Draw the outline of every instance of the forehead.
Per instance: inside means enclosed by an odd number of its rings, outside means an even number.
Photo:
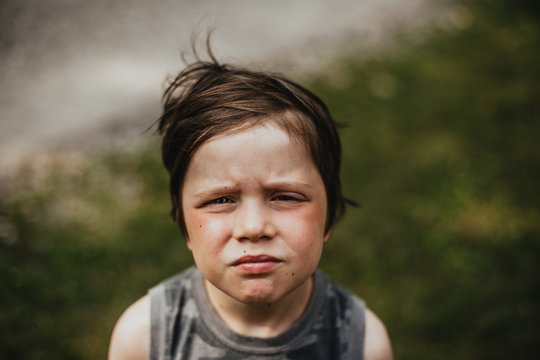
[[[311,182],[320,180],[313,177],[320,177],[305,145],[297,141],[286,132],[270,121],[263,124],[240,129],[213,137],[198,148],[195,152],[188,167],[185,182],[195,180],[201,184],[208,181],[224,179],[231,182],[240,182],[247,179],[251,179],[260,182],[274,180]]]
[[[227,144],[230,146],[239,142],[248,143],[256,138],[260,140],[272,140],[274,147],[281,147],[293,145],[297,143],[296,137],[294,136],[279,123],[271,119],[249,123],[245,123],[214,136],[200,146],[208,148],[222,146],[222,144]]]
[[[302,143],[309,148],[319,142],[315,123],[310,117],[300,112],[290,109],[266,115],[249,117],[235,121],[230,126],[220,121],[214,125],[210,125],[209,130],[216,135],[211,135],[207,142],[213,139],[233,134],[260,127],[275,130],[283,130],[293,142]]]

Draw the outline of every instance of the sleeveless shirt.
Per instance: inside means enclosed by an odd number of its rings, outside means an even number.
[[[151,308],[150,360],[227,359],[273,360],[282,359],[363,359],[365,328],[365,307],[364,302],[335,283],[319,270],[314,273],[314,287],[306,309],[299,319],[287,330],[275,337],[267,338],[259,338],[240,335],[229,329],[212,307],[206,294],[202,275],[196,267],[192,267],[161,283],[149,291]]]

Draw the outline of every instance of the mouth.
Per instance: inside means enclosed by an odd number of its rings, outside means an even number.
[[[232,267],[244,273],[249,274],[260,274],[268,272],[272,270],[276,267],[280,265],[282,261],[272,256],[266,255],[247,255],[238,259],[231,264]]]

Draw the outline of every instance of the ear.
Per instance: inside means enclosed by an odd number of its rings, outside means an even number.
[[[330,237],[332,233],[333,228],[330,228],[327,232],[324,237],[323,243],[326,244]]]

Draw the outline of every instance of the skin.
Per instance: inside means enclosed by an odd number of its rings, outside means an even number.
[[[188,233],[187,246],[192,251],[195,262],[205,279],[205,285],[210,301],[219,315],[230,328],[240,334],[258,337],[273,337],[288,329],[300,316],[305,309],[313,286],[312,275],[318,265],[324,244],[331,233],[325,231],[327,203],[324,185],[316,167],[304,146],[294,141],[271,122],[210,139],[195,152],[188,168],[182,190],[182,205]],[[114,330],[108,359],[146,359],[148,354],[149,322],[149,299],[145,296],[126,310]],[[383,324],[371,311],[367,309],[366,320],[365,359],[392,359],[391,346]]]
[[[196,151],[188,168],[183,188],[183,210],[188,233],[187,245],[204,277],[209,298],[219,315],[239,334],[263,337],[275,336],[290,326],[302,313],[311,294],[312,276],[320,260],[323,245],[327,240],[324,227],[326,216],[326,195],[323,182],[305,147],[292,141],[285,132],[272,125],[265,125],[213,138]],[[234,265],[246,256],[270,256],[271,262],[248,261],[245,265]]]

